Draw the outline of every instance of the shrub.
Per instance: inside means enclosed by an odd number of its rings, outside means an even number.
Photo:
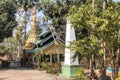
[[[53,67],[48,67],[47,72],[48,73],[52,73],[53,74],[57,73],[57,69]]]
[[[47,70],[47,73],[51,73],[52,69],[50,66]]]
[[[79,80],[85,80],[85,77],[84,72],[82,68],[79,68],[77,72],[77,76]]]
[[[47,65],[44,61],[42,64],[42,67],[45,71],[47,69]]]

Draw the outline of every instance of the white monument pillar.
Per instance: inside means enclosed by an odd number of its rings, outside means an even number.
[[[62,72],[61,76],[65,78],[70,78],[68,79],[72,78],[76,78],[77,77],[77,73],[79,66],[78,59],[77,57],[74,61],[72,57],[73,57],[75,51],[73,51],[69,48],[66,47],[65,50],[65,58],[64,65],[62,65]],[[65,46],[71,47],[69,46],[71,46],[71,42],[75,41],[76,40],[74,27],[71,27],[70,19],[69,21],[68,19],[66,26],[66,37]]]
[[[70,43],[76,40],[75,32],[74,27],[71,27],[71,25],[70,20],[67,21],[66,30],[66,37],[65,46],[66,46],[70,47]],[[78,59],[77,57],[74,61],[72,57],[73,57],[74,53],[74,51],[71,51],[70,48],[65,48],[65,58],[64,65],[79,65],[78,63]]]

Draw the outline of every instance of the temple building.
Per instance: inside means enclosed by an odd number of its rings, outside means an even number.
[[[62,40],[58,38],[57,37],[57,36],[52,34],[51,30],[47,30],[43,32],[39,35],[38,36],[38,40],[35,42],[36,46],[35,47],[35,51],[39,50],[41,53],[50,54],[57,54],[55,53],[59,54],[63,54],[64,52],[64,44]]]
[[[42,32],[42,33],[37,36],[37,39],[34,43],[32,48],[26,51],[27,54],[30,55],[36,54],[38,56],[39,53],[43,59],[44,58],[44,59],[43,61],[42,59],[43,63],[45,59],[46,62],[45,58],[46,59],[47,58],[48,59],[47,62],[50,62],[52,65],[52,63],[63,62],[64,60],[64,55],[63,57],[65,49],[64,43],[61,39],[56,36],[58,35],[53,32],[51,31],[53,30],[47,29],[47,30]]]
[[[64,42],[65,41],[62,41],[59,37],[58,39],[58,35],[53,28],[52,30],[51,27],[48,27],[48,24],[42,24],[40,27],[42,28],[42,32],[39,34],[37,33],[41,30],[39,29],[41,28],[37,29],[36,22],[36,6],[34,6],[32,12],[32,27],[29,34],[25,44],[25,52],[22,56],[21,61],[22,61],[22,65],[27,65],[25,64],[29,63],[29,60],[31,63],[31,59],[34,63],[35,59],[34,61],[34,55],[40,56],[36,54],[40,54],[42,55],[46,56],[44,55],[48,56],[49,54],[49,60],[51,63],[57,60],[58,62],[61,61],[62,58],[62,62],[64,60],[62,56],[61,58],[61,54],[63,57],[62,53],[63,55],[65,51]],[[54,58],[55,60],[52,59]]]

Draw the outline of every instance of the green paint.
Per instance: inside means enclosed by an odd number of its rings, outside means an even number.
[[[62,74],[59,76],[66,78],[70,78],[68,79],[72,78],[76,78],[77,76],[77,72],[80,67],[79,65],[62,65]]]

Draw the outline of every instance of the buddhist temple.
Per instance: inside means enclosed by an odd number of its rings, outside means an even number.
[[[48,26],[48,24],[44,24],[38,27],[40,27],[42,26],[43,29],[41,33],[39,35],[38,32],[40,29],[37,29],[36,24],[36,8],[34,5],[32,15],[32,27],[28,36],[25,46],[25,53],[23,57],[22,58],[24,65],[25,60],[29,60],[27,59],[32,58],[30,57],[35,58],[33,57],[31,57],[35,55],[33,54],[39,54],[37,53],[41,54],[45,54],[50,56],[49,59],[51,59],[50,61],[53,62],[51,61],[52,59],[53,54],[54,55],[59,55],[57,56],[56,57],[57,60],[59,58],[61,60],[60,54],[64,54],[65,50],[64,44],[64,40],[63,42],[59,37],[58,39],[58,34],[54,31],[56,30],[54,30],[49,27]],[[45,27],[46,25],[47,27]],[[34,59],[33,60],[34,62]]]
[[[61,39],[57,38],[57,35],[53,35],[53,31],[52,33],[50,29],[49,29],[45,31],[44,31],[40,34],[37,36],[37,40],[34,44],[34,47],[26,52],[29,54],[38,54],[45,55],[49,55],[49,58],[48,56],[50,63],[51,61],[51,63],[55,61],[55,60],[53,61],[52,57],[56,57],[56,62],[57,60],[58,62],[58,58],[59,56],[59,60],[60,62],[64,61],[64,58],[60,56],[64,54],[65,48],[64,43]]]

